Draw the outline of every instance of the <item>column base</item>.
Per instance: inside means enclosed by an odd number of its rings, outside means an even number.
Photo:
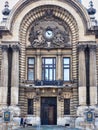
[[[5,129],[3,130],[8,130],[9,128],[8,127],[9,125],[11,129],[15,129],[19,127],[20,125],[20,108],[17,106],[2,106],[4,105],[0,106],[0,114],[1,118],[0,116],[0,121],[1,125],[0,123],[0,128]],[[5,111],[9,111],[10,113],[10,122],[6,123],[2,117],[4,116],[4,113]]]
[[[98,106],[92,105],[94,106],[79,106],[77,109],[77,117],[75,121],[75,127],[80,129],[84,129],[93,130],[98,129]],[[88,112],[89,111],[93,112],[94,117],[93,120],[94,121],[88,122],[86,119],[86,112]]]
[[[11,112],[11,116],[13,117],[16,116],[14,117],[19,117],[20,115],[20,108],[17,106],[11,106],[1,105],[0,108],[0,116],[3,116],[3,113],[8,110],[9,111]]]

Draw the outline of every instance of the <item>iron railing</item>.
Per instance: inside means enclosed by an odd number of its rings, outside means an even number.
[[[43,80],[35,80],[35,84],[34,82],[35,86],[39,86],[50,85],[58,86],[62,86],[64,82],[63,80],[55,80],[51,81]]]

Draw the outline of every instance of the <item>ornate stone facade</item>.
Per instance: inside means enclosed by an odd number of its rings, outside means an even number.
[[[97,32],[96,30],[95,34],[90,25],[90,18],[87,12],[83,6],[79,2],[71,0],[62,1],[60,0],[46,0],[48,1],[40,0],[33,1],[27,0],[23,1],[19,1],[14,8],[12,13],[9,14],[9,19],[5,22],[7,22],[6,26],[0,25],[0,31],[2,36],[0,40],[1,49],[0,54],[0,77],[1,81],[0,92],[0,109],[7,105],[13,108],[17,106],[21,109],[21,116],[26,115],[27,119],[31,119],[31,124],[35,125],[39,123],[43,125],[47,124],[50,125],[67,125],[74,126],[74,121],[76,118],[76,126],[80,128],[79,122],[85,122],[85,117],[84,113],[89,110],[94,110],[95,118],[97,120],[98,111],[96,105],[98,100],[97,91],[98,78],[97,77],[98,65]],[[47,117],[43,114],[47,112]],[[47,118],[47,122],[45,122],[45,118]]]

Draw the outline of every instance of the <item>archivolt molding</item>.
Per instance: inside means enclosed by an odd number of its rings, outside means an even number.
[[[20,26],[20,40],[23,40],[23,37],[25,38],[25,36],[30,26],[32,26],[33,22],[37,20],[39,20],[44,17],[45,13],[47,9],[51,9],[53,10],[53,14],[55,18],[56,17],[60,19],[65,22],[70,29],[74,40],[75,35],[78,34],[78,27],[76,21],[72,15],[66,10],[63,9],[59,7],[49,6],[51,7],[47,6],[44,6],[46,7],[40,7],[33,10],[32,10],[27,14],[26,15],[22,21],[21,25]],[[27,39],[24,39],[25,40]]]
[[[66,3],[76,10],[77,13],[78,11],[79,16],[80,14],[81,19],[86,27],[84,28],[88,28],[90,25],[90,19],[86,10],[83,6],[83,5],[78,2],[78,0],[69,0],[71,1],[67,0],[51,0],[53,1],[49,0],[32,0],[34,1],[28,0],[19,0],[12,10],[10,14],[10,16],[8,22],[8,28],[11,29],[12,29],[12,26],[14,22],[17,17],[24,9],[25,8],[31,4],[35,4],[34,5],[41,2],[42,4],[43,2],[43,5],[49,4],[47,5],[52,4],[54,4],[59,3],[60,6],[60,3],[59,2],[66,4],[64,3]]]
[[[71,40],[72,44],[72,52],[73,60],[76,61],[77,61],[77,55],[76,57],[77,50],[76,45],[77,47],[77,43],[79,39],[78,32],[78,27],[75,19],[74,18],[68,11],[56,6],[42,6],[38,8],[36,8],[33,10],[32,10],[27,14],[26,15],[22,21],[21,25],[20,26],[20,35],[19,33],[20,38],[21,50],[21,55],[20,60],[22,65],[20,66],[22,66],[21,70],[22,74],[21,72],[21,78],[24,78],[25,74],[24,76],[25,72],[25,67],[23,67],[25,64],[25,57],[26,41],[27,43],[26,38],[28,34],[28,32],[32,26],[33,22],[37,20],[39,20],[44,17],[45,13],[47,9],[52,9],[54,17],[55,17],[62,20],[63,21],[64,21],[69,28],[71,32],[72,38]],[[73,68],[73,71],[77,70],[75,69],[77,68]],[[74,75],[74,78],[76,78],[76,75]],[[75,65],[75,62],[74,63]]]

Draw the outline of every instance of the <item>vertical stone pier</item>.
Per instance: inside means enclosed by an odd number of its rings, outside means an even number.
[[[40,69],[41,63],[41,57],[40,50],[37,50],[37,57],[36,55],[37,59],[36,67],[37,69],[36,78],[37,80],[41,80],[41,67]]]
[[[11,85],[11,103],[12,107],[14,104],[16,106],[18,104],[19,90],[19,45],[17,44],[13,45],[12,46],[13,53],[12,60],[12,75],[11,78],[12,76],[11,82],[12,80]]]
[[[93,121],[89,123],[86,120],[86,116],[85,112],[86,113],[89,111],[93,112],[94,116],[95,123],[96,121],[97,123],[96,119],[97,119],[95,115],[97,115],[98,113],[98,107],[96,107],[97,101],[97,76],[96,59],[96,50],[97,44],[94,42],[88,41],[84,43],[80,43],[79,46],[79,107],[77,109],[77,114],[78,118],[76,120],[76,125],[77,129],[79,127],[84,128],[84,127],[88,129],[92,130],[92,126],[95,127],[95,125]],[[86,67],[86,60],[89,60],[89,63],[87,67],[89,67],[89,72],[87,72],[85,65]],[[89,83],[88,88],[89,86],[89,92],[87,92],[87,77],[85,76],[90,76],[88,77]],[[89,93],[89,104],[87,104],[87,93]],[[88,49],[88,57],[86,57],[86,51],[84,50]],[[78,124],[84,124],[83,126]],[[89,59],[86,59],[87,58]]]
[[[78,47],[79,53],[79,105],[85,106],[86,104],[86,72],[85,59],[85,48],[86,46],[81,44],[80,43]]]
[[[58,63],[57,64],[59,69],[57,71],[57,75],[58,75],[57,79],[60,80],[62,79],[62,74],[61,76],[62,71],[61,67],[62,67],[61,54],[61,50],[59,48],[58,53]]]
[[[93,45],[89,45],[90,55],[90,104],[91,106],[97,104],[97,76],[96,63],[96,44],[91,44]]]
[[[0,94],[0,104],[2,104],[2,106],[6,106],[7,104],[7,97],[8,93],[7,95],[8,91],[8,46],[6,45],[2,45],[1,50],[2,48],[2,56],[1,69],[2,67],[1,72],[1,81]]]

